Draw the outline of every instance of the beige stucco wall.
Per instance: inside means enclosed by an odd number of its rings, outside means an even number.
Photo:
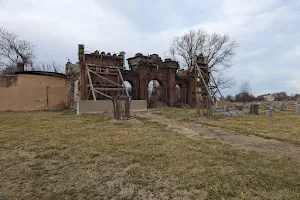
[[[48,76],[42,75],[20,74],[15,76],[14,83],[8,85],[2,84],[2,87],[0,87],[0,110],[45,110],[43,109],[49,110],[60,109],[66,106],[67,96],[66,80],[64,77]]]
[[[112,113],[113,111],[113,106],[112,101],[108,100],[101,100],[97,101],[89,100],[81,100],[79,102],[78,114],[97,113]],[[147,109],[147,101],[145,100],[131,100],[130,111],[146,111]]]

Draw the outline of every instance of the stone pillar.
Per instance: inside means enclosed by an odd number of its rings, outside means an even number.
[[[195,78],[194,73],[195,71],[194,70],[190,72],[188,77],[187,92],[187,104],[191,106],[195,106],[196,105],[195,98]]]
[[[183,101],[183,102],[185,105],[189,103],[187,101],[188,97],[187,99],[188,94],[187,85],[186,84],[182,84],[182,88],[180,88],[180,92],[181,98]]]
[[[175,72],[174,70],[170,70],[168,82],[168,99],[167,103],[170,107],[174,106],[176,97],[176,88],[175,75],[174,77]]]
[[[78,46],[78,57],[80,68],[80,99],[82,100],[86,100],[86,79],[85,64],[84,66],[85,60],[84,49],[84,45],[80,44]]]
[[[139,91],[139,96],[141,100],[149,100],[147,99],[148,95],[148,85],[146,71],[144,70],[140,70],[139,73],[139,80],[140,84]]]
[[[72,109],[76,109],[76,102],[78,101],[79,97],[79,86],[78,88],[79,82],[79,66],[76,64],[71,64],[69,61],[66,65],[66,69],[67,87],[67,93],[68,107]],[[77,86],[77,90],[76,88]]]
[[[80,64],[80,99],[83,100],[87,100],[86,97],[86,81],[85,66],[82,64]]]

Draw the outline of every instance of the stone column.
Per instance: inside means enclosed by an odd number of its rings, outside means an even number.
[[[85,70],[85,66],[81,64],[80,67],[80,97],[81,95],[80,99],[83,100],[87,100],[86,97],[86,77]]]
[[[175,71],[171,69],[170,70],[170,71],[168,79],[168,99],[167,103],[170,107],[174,106],[175,101],[176,97],[175,98],[176,92],[176,88],[175,75]]]
[[[147,75],[145,70],[144,69],[140,69],[139,74],[139,80],[140,84],[139,91],[139,96],[141,100],[147,100],[148,94],[147,95],[148,91],[148,88]]]
[[[188,99],[187,95],[188,96],[187,84],[182,84],[181,88],[180,89],[180,97],[183,101],[184,104],[188,104],[187,99]]]
[[[80,44],[78,46],[78,57],[80,68],[80,100],[86,100],[86,79],[85,64],[84,66],[85,60],[84,49],[84,45]]]
[[[193,71],[189,73],[188,79],[187,90],[187,104],[191,106],[195,106],[196,105],[195,98],[195,82],[194,69]]]

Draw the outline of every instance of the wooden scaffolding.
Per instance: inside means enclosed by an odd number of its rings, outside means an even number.
[[[217,92],[222,98],[222,95],[214,78],[207,64],[204,66],[200,66],[196,63],[194,64],[195,70],[196,85],[195,90],[195,97],[197,101],[197,109],[196,107],[197,116],[201,117],[205,116],[208,117],[212,117],[214,114],[212,108],[213,105],[216,105],[217,98],[216,97]]]
[[[124,80],[119,67],[111,66],[103,66],[92,64],[85,64],[86,76],[88,81],[87,82],[86,87],[88,91],[87,96],[87,100],[90,96],[91,93],[94,101],[100,100],[96,97],[99,96],[105,97],[112,100],[114,108],[114,117],[117,119],[126,118],[130,118],[130,104],[131,98],[125,85]],[[97,77],[97,82],[92,78],[92,74]],[[111,84],[98,84],[103,82]]]

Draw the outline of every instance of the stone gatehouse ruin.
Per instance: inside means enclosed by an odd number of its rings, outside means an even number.
[[[190,106],[196,106],[196,95],[198,90],[199,80],[197,80],[197,73],[195,69],[185,70],[179,68],[179,63],[170,59],[163,60],[159,55],[153,54],[146,56],[140,53],[135,54],[135,56],[127,59],[129,69],[125,69],[125,52],[120,52],[119,55],[96,51],[92,53],[85,53],[84,45],[78,45],[78,62],[75,64],[67,63],[66,69],[68,84],[68,98],[69,106],[75,108],[78,101],[101,100],[108,100],[107,96],[115,96],[120,94],[120,92],[113,83],[117,83],[118,81],[117,74],[114,74],[110,69],[110,67],[118,68],[124,81],[128,81],[131,85],[131,99],[136,101],[140,100],[146,102],[146,106],[149,105],[149,97],[148,86],[150,81],[154,80],[158,82],[160,86],[159,90],[161,96],[160,100],[164,104],[171,107],[182,104]],[[197,65],[204,68],[205,66],[204,57],[200,55],[197,59]],[[91,91],[91,82],[94,87],[102,88],[101,95],[100,93],[94,94]],[[101,77],[98,76],[94,73],[86,73],[89,68],[94,68]],[[104,87],[110,89],[104,90]]]

